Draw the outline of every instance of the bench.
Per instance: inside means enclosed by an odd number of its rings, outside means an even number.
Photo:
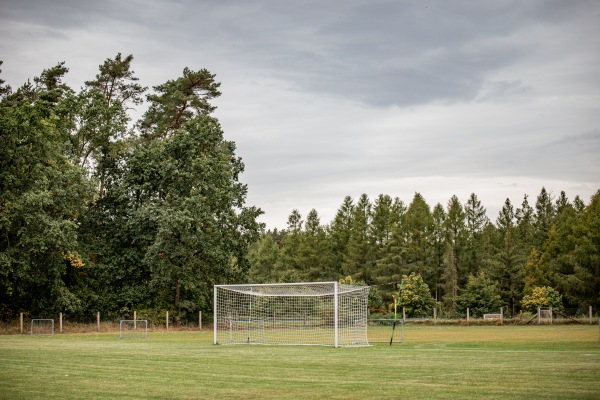
[[[501,319],[502,317],[502,315],[500,314],[484,314],[483,317],[485,319]]]

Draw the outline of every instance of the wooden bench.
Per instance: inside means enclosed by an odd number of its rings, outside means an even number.
[[[483,317],[485,319],[501,319],[502,317],[502,315],[500,314],[484,314]]]

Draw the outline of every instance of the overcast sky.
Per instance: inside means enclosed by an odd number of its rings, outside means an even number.
[[[249,188],[247,203],[264,209],[267,228],[285,228],[290,211],[297,208],[304,217],[315,207],[323,224],[329,224],[347,194],[356,199],[364,192],[374,201],[381,192],[409,203],[418,191],[432,207],[439,202],[445,206],[453,194],[464,204],[472,191],[478,195],[493,222],[507,196],[517,208],[528,193],[531,206],[543,186],[557,196],[563,189],[571,201],[577,194],[586,202],[600,187],[600,1],[559,0],[427,1],[372,0],[304,1],[115,0],[111,1],[61,0],[0,0],[0,59],[4,61],[1,77],[14,88],[62,60],[70,69],[67,82],[77,89],[97,73],[99,64],[118,53],[134,55],[133,67],[142,84],[151,87],[180,76],[184,67],[210,70],[222,84],[216,114],[228,139],[237,142],[237,152],[247,167],[241,179]]]

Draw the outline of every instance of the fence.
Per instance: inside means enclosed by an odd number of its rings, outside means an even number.
[[[120,313],[110,312],[82,314],[66,313],[59,313],[55,315],[32,315],[28,313],[21,313],[14,321],[0,321],[0,333],[11,334],[27,333],[29,328],[31,319],[53,319],[56,325],[55,329],[56,333],[117,332],[120,320],[142,319],[148,320],[149,328],[154,331],[161,330],[193,330],[212,329],[210,323],[212,316],[198,312],[194,319],[189,316],[185,319],[175,318],[167,311],[159,312],[143,310],[138,312],[134,310]],[[487,318],[479,315],[473,316],[469,309],[462,313],[449,313],[436,307],[431,315],[419,318],[408,316],[404,307],[399,312],[397,318],[404,323],[416,324],[479,325],[528,324],[600,324],[598,310],[590,306],[586,308],[542,310],[538,313],[522,312],[516,315],[509,314],[504,308],[488,313]],[[394,314],[372,314],[369,319],[394,319]]]
[[[498,310],[488,310],[484,313],[479,310],[473,314],[468,307],[464,312],[448,312],[437,307],[433,309],[433,314],[422,317],[412,317],[408,315],[404,307],[398,311],[398,318],[406,323],[427,324],[457,324],[492,325],[515,324],[531,324],[535,323],[544,324],[569,324],[573,323],[582,324],[597,324],[599,320],[598,310],[590,306],[586,308],[555,309],[545,308],[535,312],[520,312],[514,315],[510,314],[506,307],[499,308]],[[371,315],[370,318],[394,318],[394,314],[378,314],[376,315]]]
[[[203,330],[203,315],[201,311],[196,315],[195,321],[190,318],[183,320],[179,319],[175,320],[172,315],[170,316],[168,311],[161,315],[153,315],[149,318],[148,314],[144,312],[139,312],[135,311],[120,313],[112,313],[108,312],[104,313],[86,314],[61,313],[48,315],[32,315],[28,313],[20,313],[17,321],[8,321],[0,322],[0,333],[19,334],[27,333],[32,319],[51,319],[55,321],[55,333],[62,333],[115,332],[119,332],[119,324],[121,320],[148,320],[148,328],[152,330],[168,330],[172,329],[183,330]]]

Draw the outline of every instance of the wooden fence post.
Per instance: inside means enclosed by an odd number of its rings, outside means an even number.
[[[541,309],[539,306],[537,309],[538,323],[539,326],[541,323]]]
[[[503,307],[501,307],[500,310],[500,320],[502,326],[503,324]]]

